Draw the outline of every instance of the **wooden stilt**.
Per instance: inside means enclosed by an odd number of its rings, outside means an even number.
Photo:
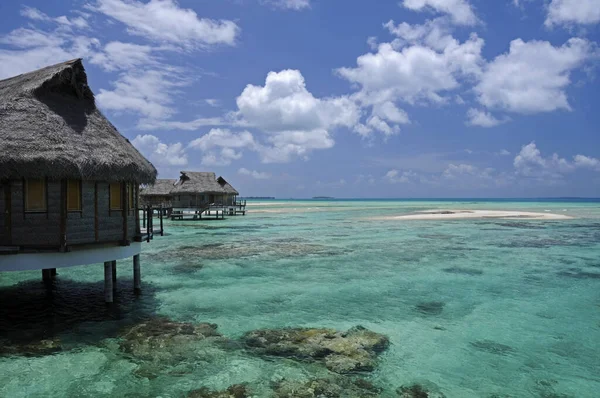
[[[51,269],[51,274],[52,278],[55,278],[57,275],[57,270],[58,269],[55,268]]]
[[[52,270],[50,269],[42,269],[42,278],[44,282],[50,282],[52,279]]]
[[[163,236],[164,236],[163,225],[163,208],[161,204],[160,209],[160,235]]]
[[[113,290],[112,267],[112,261],[104,262],[104,283],[105,303],[113,303]]]
[[[134,285],[134,292],[139,293],[141,290],[141,278],[140,259],[140,255],[138,254],[133,256],[133,263]]]
[[[117,270],[116,266],[117,264],[116,260],[115,260],[111,262],[112,281],[113,286],[113,290],[116,290],[117,286]]]

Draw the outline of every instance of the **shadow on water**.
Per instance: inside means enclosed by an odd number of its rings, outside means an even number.
[[[92,344],[105,338],[114,336],[122,327],[152,316],[158,306],[152,286],[144,284],[141,295],[134,294],[131,280],[118,281],[114,296],[114,303],[108,305],[104,301],[104,282],[81,282],[59,277],[52,282],[32,281],[23,282],[13,286],[0,289],[0,340],[1,344],[0,353],[34,355],[38,353],[37,349],[51,341],[61,340],[61,347],[69,337],[69,333],[76,333],[79,341],[84,340]],[[46,350],[41,349],[41,355]]]

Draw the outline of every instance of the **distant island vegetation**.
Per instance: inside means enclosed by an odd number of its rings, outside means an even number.
[[[334,197],[324,196],[316,196],[311,199],[335,199]]]

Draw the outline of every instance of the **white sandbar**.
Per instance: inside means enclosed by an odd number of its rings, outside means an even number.
[[[559,220],[572,219],[573,217],[561,214],[517,211],[476,210],[429,210],[415,214],[395,216],[387,216],[371,218],[373,220],[447,220],[466,219],[489,218],[514,218],[538,220]]]

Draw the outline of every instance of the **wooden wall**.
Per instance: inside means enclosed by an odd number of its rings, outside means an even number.
[[[209,203],[210,194],[174,194],[173,196],[172,203],[174,208],[184,208],[195,207],[199,205]],[[214,203],[225,204],[229,204],[233,203],[233,196],[231,196],[220,194],[214,194]]]
[[[5,190],[8,186],[2,181],[0,181],[0,245],[9,245],[9,238],[7,228],[8,221],[5,212],[6,208],[5,199]]]
[[[24,213],[24,189],[22,180],[11,180],[11,209],[12,245],[19,246],[27,246],[31,245],[42,246],[60,246],[60,220],[61,212],[60,207],[61,189],[61,185],[59,181],[48,181],[47,186],[47,212],[39,213]]]
[[[163,205],[163,207],[171,207],[172,201],[172,196],[170,195],[166,195],[162,196],[141,196],[140,199],[140,203],[144,206],[150,205],[153,206],[158,206]]]
[[[12,228],[11,241],[9,241],[5,228],[4,201],[4,190],[6,185],[0,185],[0,245],[27,246],[60,246],[61,204],[61,182],[49,180],[47,185],[48,211],[43,213],[24,213],[23,180],[11,180],[11,220]],[[67,212],[66,229],[66,245],[84,244],[100,242],[121,242],[124,237],[124,216],[121,210],[109,210],[109,184],[105,182],[96,182],[84,181],[82,185],[82,210],[77,212]],[[138,204],[134,203],[127,212],[127,239],[132,242],[137,232],[136,223],[136,209]],[[133,200],[137,202],[135,195]]]

